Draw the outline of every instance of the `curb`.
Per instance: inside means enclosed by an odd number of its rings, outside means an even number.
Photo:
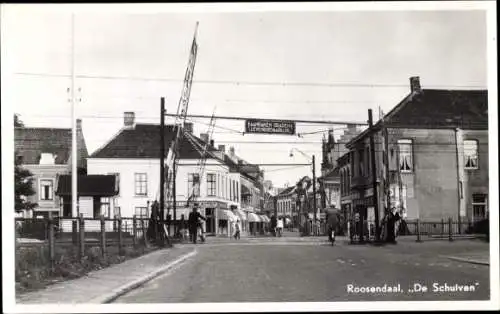
[[[118,288],[113,290],[110,294],[100,297],[94,299],[87,303],[97,303],[102,304],[111,302],[130,291],[163,274],[177,265],[183,262],[187,259],[197,254],[197,250],[195,249],[190,252],[183,255],[175,260],[156,270],[148,274],[143,277],[131,282],[124,285]]]
[[[457,257],[451,256],[443,256],[445,257],[452,260],[469,263],[474,264],[485,265],[489,266],[490,265],[489,262],[487,262],[475,260],[464,258]]]

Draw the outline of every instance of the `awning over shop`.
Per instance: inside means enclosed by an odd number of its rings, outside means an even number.
[[[268,223],[270,222],[270,219],[265,215],[260,215],[261,222]]]
[[[259,217],[259,216],[254,213],[248,213],[248,221],[251,222],[259,222],[261,221]]]
[[[218,211],[218,216],[220,220],[227,220],[232,222],[237,220],[237,216],[233,214],[234,213],[229,210],[223,210],[223,209]]]
[[[241,221],[245,221],[247,220],[247,216],[245,212],[244,213],[241,209],[237,209],[232,213],[236,214],[236,215]]]

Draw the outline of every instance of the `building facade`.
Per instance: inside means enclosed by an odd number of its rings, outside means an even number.
[[[72,129],[56,128],[42,128],[16,127],[14,134],[15,157],[18,161],[21,167],[30,171],[33,175],[34,190],[35,194],[26,198],[29,201],[38,204],[33,213],[25,213],[26,216],[40,216],[47,217],[48,215],[57,216],[60,214],[61,202],[55,193],[58,183],[58,179],[60,175],[64,175],[71,174]],[[77,119],[76,133],[77,131],[77,170],[79,174],[85,174],[87,166],[86,161],[88,154],[82,129],[82,121]]]
[[[87,161],[89,174],[100,174],[115,175],[119,181],[119,193],[115,198],[114,210],[115,214],[125,217],[149,217],[152,202],[159,199],[160,189],[160,160],[159,156],[160,126],[151,124],[135,124],[135,114],[127,112],[124,118],[124,126],[116,136],[90,156]],[[226,212],[232,208],[240,208],[241,198],[240,174],[231,170],[224,160],[224,152],[217,151],[211,142],[208,148],[209,156],[206,160],[204,171],[200,173],[199,161],[202,156],[193,143],[183,138],[179,146],[175,184],[176,190],[176,211],[174,215],[172,201],[166,203],[165,215],[178,220],[183,216],[187,220],[191,207],[187,202],[191,195],[200,206],[200,213],[207,218],[205,225],[207,235],[230,234],[231,215]],[[176,127],[168,124],[165,128],[165,148],[169,146],[176,133]],[[194,140],[201,146],[205,144],[204,140],[193,136]],[[192,133],[192,125],[186,124],[186,129]]]
[[[348,143],[349,153],[341,161],[348,174],[342,177],[341,185],[346,187],[343,197],[349,197],[352,202],[353,210],[369,221],[374,219],[374,194],[378,198],[379,217],[383,217],[387,210],[399,211],[401,216],[407,219],[418,219],[430,221],[438,221],[449,218],[464,223],[484,219],[488,214],[488,117],[487,90],[444,90],[422,89],[418,77],[412,77],[410,81],[411,91],[398,105],[373,126],[373,130],[366,130]],[[374,192],[372,168],[375,164],[377,187]],[[373,134],[375,144],[374,148],[370,147],[370,138]],[[375,161],[371,160],[371,149],[375,149]]]

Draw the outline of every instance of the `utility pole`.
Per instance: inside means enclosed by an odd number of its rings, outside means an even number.
[[[75,17],[72,13],[71,24],[71,32],[72,30],[71,39],[71,95],[72,117],[72,163],[71,161],[72,167],[72,217],[79,217],[78,199],[77,184],[77,142],[77,135],[75,99],[75,37]]]
[[[380,243],[380,236],[379,215],[378,192],[377,189],[377,173],[375,155],[374,132],[373,127],[373,123],[372,110],[368,108],[369,124],[370,131],[371,163],[372,176],[373,188],[373,197],[375,216],[375,241]]]
[[[317,214],[316,205],[317,207],[316,200],[316,184],[315,165],[315,155],[312,155],[313,181],[313,202],[314,218],[313,231],[313,235],[316,235],[317,229],[316,231]]]
[[[159,230],[162,235],[164,231],[162,230],[164,221],[165,201],[165,197],[164,193],[165,187],[165,141],[164,137],[165,119],[165,98],[161,96],[161,112],[160,119],[161,117],[160,128],[160,186],[160,220],[162,228]]]
[[[176,199],[176,172],[177,167],[176,166],[177,158],[175,153],[173,161],[173,165],[172,180],[173,180],[172,185],[173,206],[173,219],[175,222],[177,222],[177,217],[176,210],[177,212]],[[176,223],[174,225],[174,235],[177,234],[177,233],[179,229],[177,223]]]

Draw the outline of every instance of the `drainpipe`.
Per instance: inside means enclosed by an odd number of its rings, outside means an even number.
[[[460,173],[460,167],[459,146],[459,136],[461,131],[458,127],[453,130],[455,131],[456,147],[456,156],[457,178],[457,185],[458,207],[458,231],[460,235],[461,233],[461,210],[462,198],[461,198],[463,191],[463,182]]]

